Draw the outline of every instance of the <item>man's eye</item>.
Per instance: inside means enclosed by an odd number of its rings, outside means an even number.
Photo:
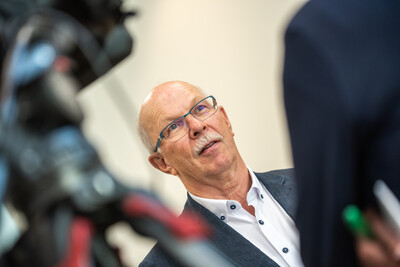
[[[200,105],[196,107],[196,111],[198,112],[202,112],[206,110],[207,109],[209,108],[205,105]]]
[[[171,124],[168,128],[167,134],[170,135],[179,130],[179,127],[182,127],[184,124],[184,120],[177,120],[172,123]]]

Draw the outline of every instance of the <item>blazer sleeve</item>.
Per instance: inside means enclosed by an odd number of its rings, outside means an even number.
[[[147,255],[144,259],[139,265],[139,267],[157,267],[161,266],[166,267],[177,267],[182,266],[177,262],[176,262],[164,252],[158,243],[156,243],[156,244]]]

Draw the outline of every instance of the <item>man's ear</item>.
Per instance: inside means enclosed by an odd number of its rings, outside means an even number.
[[[163,155],[159,153],[154,153],[150,155],[148,159],[152,166],[157,169],[167,174],[170,174],[175,176],[178,174],[175,168],[174,168],[168,164],[165,160]]]
[[[223,118],[225,121],[232,134],[232,136],[234,136],[234,132],[233,131],[232,126],[228,117],[225,110],[222,106],[219,106],[219,108],[223,116]]]

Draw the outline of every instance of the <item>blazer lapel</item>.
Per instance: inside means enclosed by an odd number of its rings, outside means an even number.
[[[240,266],[265,266],[278,267],[279,265],[266,255],[254,245],[215,215],[192,199],[188,193],[188,198],[183,213],[190,212],[195,212],[200,214],[213,228],[214,233],[212,241],[223,253]],[[263,173],[255,173],[256,177],[260,180],[271,194],[290,216],[294,219],[296,208],[296,187],[294,179],[294,169],[288,169],[286,170],[280,170]]]
[[[266,255],[254,245],[215,215],[192,199],[188,193],[188,198],[183,212],[195,212],[200,214],[213,228],[213,237],[212,241],[218,249],[219,249],[235,263],[239,266],[265,266],[278,267],[279,265]]]
[[[284,170],[280,170],[272,171],[264,173],[255,173],[258,179],[263,183],[266,188],[294,221],[295,216],[297,203],[296,186],[294,176],[294,169],[286,169]]]

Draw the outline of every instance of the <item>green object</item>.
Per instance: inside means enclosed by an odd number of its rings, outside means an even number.
[[[357,206],[353,205],[348,205],[343,211],[342,216],[343,220],[347,226],[354,235],[359,236],[370,238],[372,238],[372,232],[367,222],[364,218],[362,213]]]

